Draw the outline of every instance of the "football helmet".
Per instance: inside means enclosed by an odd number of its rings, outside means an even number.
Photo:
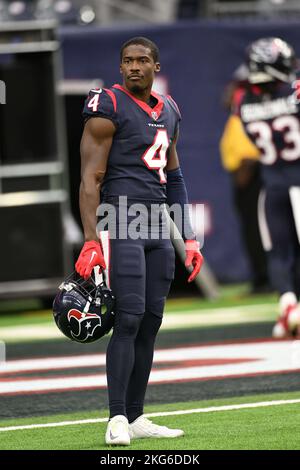
[[[297,62],[294,50],[291,45],[279,38],[273,37],[266,38],[262,38],[255,41],[247,48],[247,59],[249,70],[249,82],[255,84],[270,82],[277,80],[284,82],[292,82],[296,77],[295,73],[297,65]]]
[[[72,340],[82,343],[88,343],[93,342],[99,339],[109,332],[113,326],[114,320],[114,306],[115,300],[111,290],[107,287],[105,282],[104,273],[102,273],[102,280],[98,285],[92,276],[87,281],[74,272],[59,286],[59,290],[53,302],[53,314],[56,324],[63,334]]]

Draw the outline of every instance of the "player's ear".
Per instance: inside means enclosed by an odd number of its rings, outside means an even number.
[[[161,66],[159,62],[156,62],[155,65],[155,72],[160,72]]]

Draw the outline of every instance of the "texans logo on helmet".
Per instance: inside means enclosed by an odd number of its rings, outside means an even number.
[[[70,325],[71,333],[72,337],[78,341],[82,342],[86,342],[88,337],[93,337],[95,331],[97,327],[101,326],[101,319],[97,314],[80,312],[79,310],[75,309],[71,309],[68,313],[68,318]]]

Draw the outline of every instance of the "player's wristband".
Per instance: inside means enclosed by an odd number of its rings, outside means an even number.
[[[174,204],[179,204],[181,208],[182,219],[181,227],[178,228],[184,240],[195,240],[196,238],[192,228],[190,219],[188,203],[188,199],[187,192],[183,176],[180,167],[178,169],[167,171],[167,203],[170,208]],[[172,216],[172,209],[171,211],[171,218]]]

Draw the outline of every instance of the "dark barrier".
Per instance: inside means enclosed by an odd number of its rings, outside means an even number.
[[[129,26],[116,29],[104,28],[79,29],[69,28],[62,29],[60,33],[63,46],[65,78],[101,78],[107,87],[120,81],[119,66],[119,52],[121,44],[131,37],[139,35],[147,36],[158,44],[161,51],[162,75],[166,80],[163,84],[178,103],[183,115],[180,139],[178,146],[182,166],[188,187],[191,202],[204,202],[207,206],[208,223],[203,252],[214,271],[222,281],[246,280],[249,276],[248,267],[243,251],[238,226],[232,206],[230,185],[228,177],[221,167],[218,147],[220,138],[226,118],[226,113],[222,108],[220,102],[222,90],[231,77],[232,72],[244,60],[244,50],[247,44],[258,37],[267,36],[279,36],[292,43],[300,56],[300,22],[284,22],[232,20],[184,22],[178,24],[163,26]]]

